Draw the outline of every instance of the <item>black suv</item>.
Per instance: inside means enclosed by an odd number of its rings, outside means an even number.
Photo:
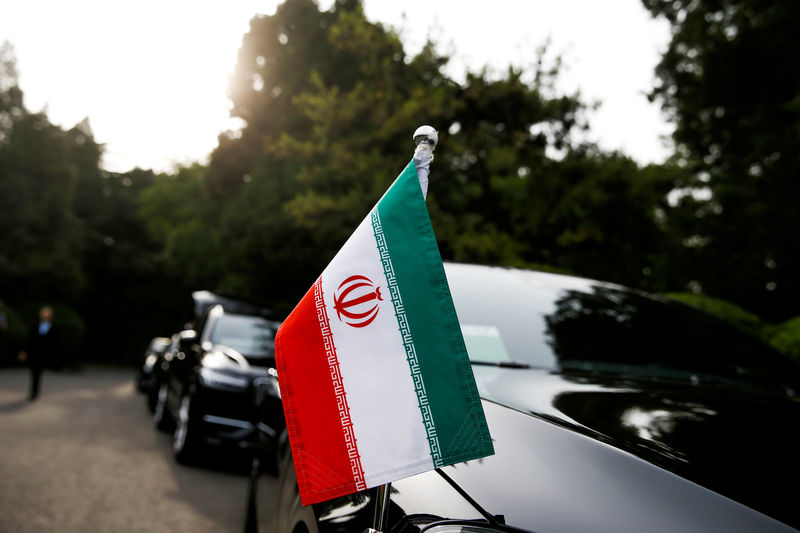
[[[202,460],[202,450],[209,445],[231,445],[238,448],[250,448],[275,435],[280,430],[272,427],[261,417],[257,417],[256,406],[274,401],[279,407],[280,397],[275,369],[274,336],[280,324],[261,314],[216,304],[209,307],[198,319],[196,329],[182,332],[164,358],[166,367],[165,377],[160,388],[154,416],[158,428],[165,431],[173,430],[173,447],[176,459],[184,463]]]

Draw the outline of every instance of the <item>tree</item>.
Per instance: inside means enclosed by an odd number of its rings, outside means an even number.
[[[87,286],[82,295],[79,308],[87,323],[87,339],[92,358],[106,361],[133,362],[153,336],[171,336],[191,315],[191,298],[184,274],[193,266],[193,257],[185,261],[165,261],[165,244],[160,233],[151,230],[153,223],[149,217],[170,217],[169,206],[163,203],[164,214],[157,209],[149,211],[142,209],[143,198],[164,192],[163,182],[151,170],[134,169],[124,173],[102,172],[99,178],[87,184],[89,190],[99,189],[99,198],[91,211],[91,216],[85,219],[86,241],[83,263]],[[192,209],[191,198],[186,197],[186,210]],[[201,213],[196,213],[196,221],[202,221]],[[215,257],[212,249],[209,257]]]
[[[559,66],[542,47],[529,69],[513,68],[494,78],[485,71],[470,73],[461,85],[443,73],[448,58],[438,54],[432,42],[414,57],[407,56],[395,32],[365,19],[360,2],[337,3],[330,12],[320,12],[312,0],[286,0],[272,16],[256,17],[244,39],[230,92],[234,114],[246,122],[244,129],[220,136],[220,145],[212,154],[207,181],[211,193],[224,207],[220,226],[226,261],[223,287],[288,304],[297,300],[411,157],[410,133],[423,122],[437,125],[443,140],[437,152],[428,204],[444,258],[485,263],[529,265],[547,263],[616,280],[642,284],[658,262],[652,257],[663,241],[655,209],[672,184],[664,179],[668,172],[644,171],[624,156],[602,154],[596,147],[579,145],[572,140],[574,131],[587,127],[583,105],[576,95],[556,95],[554,88]]]
[[[175,311],[185,308],[180,303],[182,285],[174,283],[169,271],[160,267],[158,242],[152,238],[139,211],[138,196],[154,183],[154,173],[137,169],[122,175],[101,170],[102,146],[95,142],[88,119],[67,130],[51,124],[45,113],[33,113],[25,108],[17,80],[14,55],[9,44],[0,48],[0,226],[3,232],[0,241],[0,295],[16,308],[26,310],[34,316],[38,306],[46,302],[57,306],[59,319],[67,329],[71,320],[74,340],[71,351],[73,356],[82,355],[88,350],[90,359],[130,361],[153,335],[170,333],[181,325],[183,319]],[[151,331],[142,327],[142,314],[147,316]]]
[[[797,149],[800,142],[800,64],[794,54],[800,46],[800,3],[760,0],[642,0],[653,15],[665,17],[673,26],[672,40],[656,69],[659,82],[651,96],[660,101],[668,117],[675,123],[676,161],[687,169],[689,178],[682,183],[681,197],[669,214],[669,226],[684,243],[682,255],[695,274],[696,285],[709,294],[729,299],[772,319],[779,320],[795,314],[800,296],[800,250],[794,230],[800,226],[800,212],[796,200],[800,194],[800,160]]]
[[[146,187],[138,196],[139,214],[145,220],[149,232],[157,243],[154,256],[162,269],[177,281],[183,291],[201,288],[214,288],[222,275],[221,268],[221,245],[216,224],[217,210],[204,181],[207,170],[205,166],[196,163],[190,166],[177,168],[174,174],[161,174],[155,177],[152,185]]]
[[[297,299],[388,185],[411,155],[410,134],[422,116],[435,122],[450,109],[452,99],[444,96],[454,88],[438,71],[443,63],[429,48],[415,58],[407,60],[396,34],[366,20],[359,3],[338,3],[331,12],[321,12],[311,0],[290,0],[280,5],[274,15],[253,19],[250,32],[245,36],[231,90],[233,112],[247,122],[240,134],[220,137],[220,145],[212,155],[208,177],[209,187],[217,199],[230,199],[222,218],[223,241],[228,246],[225,288],[288,302]]]
[[[76,295],[83,283],[79,258],[74,251],[80,247],[80,228],[70,205],[74,195],[78,171],[70,160],[75,147],[75,138],[49,122],[43,113],[31,113],[23,106],[23,95],[18,85],[13,50],[7,43],[0,48],[0,225],[3,229],[3,237],[0,241],[0,291],[13,300],[21,295],[66,298]]]

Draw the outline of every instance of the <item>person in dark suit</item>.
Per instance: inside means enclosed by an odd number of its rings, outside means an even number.
[[[30,367],[31,373],[30,400],[35,400],[39,394],[41,376],[44,370],[58,355],[59,346],[58,341],[58,332],[53,323],[53,311],[50,306],[40,308],[38,324],[28,334],[25,350],[19,353],[19,360],[25,362]]]

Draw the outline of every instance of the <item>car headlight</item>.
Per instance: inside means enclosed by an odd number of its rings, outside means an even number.
[[[200,377],[203,384],[211,388],[243,390],[247,388],[248,384],[248,380],[246,378],[229,375],[220,371],[208,368],[201,368],[200,373]]]

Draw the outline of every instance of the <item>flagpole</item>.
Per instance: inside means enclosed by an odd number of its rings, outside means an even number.
[[[412,136],[415,146],[414,160],[423,197],[427,197],[428,180],[430,169],[430,164],[433,159],[433,152],[438,142],[438,133],[434,127],[423,125],[416,129]],[[387,483],[377,487],[375,498],[375,509],[372,528],[368,528],[365,533],[382,533],[388,521],[389,504],[391,488],[391,483]]]
[[[366,531],[369,533],[382,533],[388,521],[389,502],[391,487],[391,483],[387,483],[377,487],[375,502],[375,510],[373,522],[373,528]]]

